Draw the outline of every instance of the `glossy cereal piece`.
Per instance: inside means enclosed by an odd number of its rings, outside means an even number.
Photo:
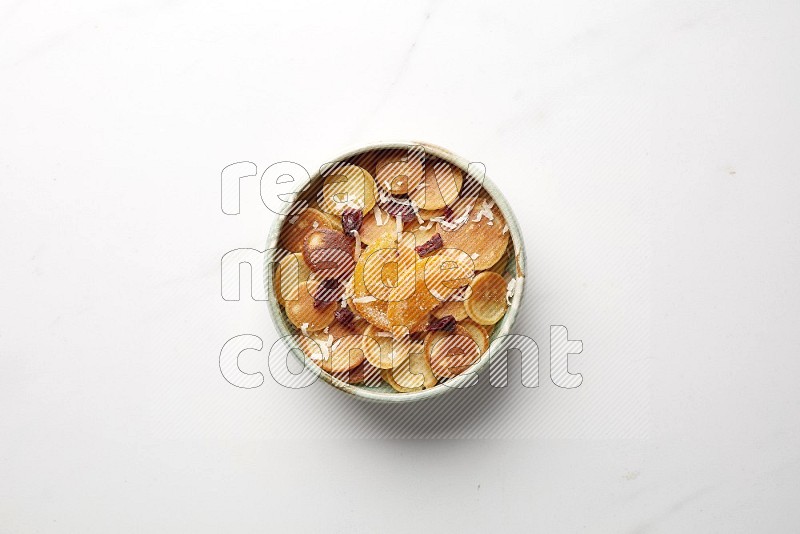
[[[303,330],[304,326],[307,332],[313,332],[321,330],[330,325],[334,319],[335,305],[333,304],[323,307],[314,307],[315,300],[313,296],[317,291],[320,282],[316,281],[309,281],[300,284],[298,292],[298,300],[290,301],[286,301],[285,306],[286,314],[292,324],[299,329]]]
[[[388,331],[392,329],[387,315],[388,299],[388,290],[380,293],[377,297],[371,291],[378,288],[385,288],[385,277],[396,276],[396,266],[393,275],[391,265],[384,266],[385,262],[397,256],[397,247],[394,234],[385,234],[364,251],[357,262],[353,276],[353,295],[349,302],[356,313],[381,330]]]
[[[394,326],[403,325],[407,326],[412,333],[422,331],[427,323],[430,312],[441,303],[426,287],[424,273],[425,261],[418,261],[415,268],[416,272],[413,282],[413,292],[407,297],[399,284],[387,308],[387,313],[389,324]]]
[[[453,333],[439,330],[427,334],[424,342],[426,359],[434,375],[440,379],[452,378],[460,374],[479,359],[483,353],[482,347],[474,338],[474,333],[467,330],[458,323]],[[481,341],[484,336],[480,336]]]
[[[341,232],[341,226],[340,221],[320,211],[313,208],[307,208],[298,214],[287,217],[281,230],[280,248],[293,253],[298,252],[302,252],[303,244],[308,233],[317,229],[327,229]]]
[[[506,283],[503,277],[493,271],[484,271],[475,276],[470,285],[471,294],[463,303],[468,316],[477,323],[483,325],[492,325],[498,322],[504,315],[507,309],[506,294]]]
[[[299,297],[298,290],[300,284],[308,280],[311,271],[305,262],[301,253],[294,253],[286,256],[277,264],[274,275],[273,284],[279,304],[284,305],[287,298],[290,300],[297,300]]]
[[[323,173],[325,177],[318,199],[318,203],[321,210],[330,216],[340,217],[347,207],[361,209],[364,215],[373,209],[377,195],[377,189],[373,177],[364,169],[355,165],[346,164],[344,165],[333,165]]]
[[[452,222],[444,221],[439,221],[437,225],[445,247],[458,249],[463,251],[472,257],[475,271],[485,270],[493,266],[502,256],[508,244],[509,238],[509,232],[504,232],[505,220],[500,210],[490,198],[482,197],[472,197],[464,203],[459,202],[458,210],[454,210]]]
[[[463,172],[455,166],[440,160],[428,160],[426,164],[424,185],[413,186],[408,196],[420,209],[429,210],[438,210],[455,202],[463,185]]]

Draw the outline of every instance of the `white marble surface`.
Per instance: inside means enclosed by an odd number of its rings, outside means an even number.
[[[798,3],[794,2],[594,2],[586,0],[497,6],[450,2],[281,4],[169,2],[0,2],[0,159],[3,260],[0,320],[0,530],[11,532],[259,531],[406,532],[410,530],[544,532],[797,532],[800,468],[799,314],[800,132]],[[220,376],[217,357],[224,341],[238,334],[255,334],[270,346],[275,337],[263,303],[220,299],[220,256],[235,247],[262,248],[272,215],[260,204],[257,179],[242,182],[242,214],[228,217],[220,212],[220,170],[234,161],[252,160],[260,173],[273,161],[294,160],[310,169],[350,147],[392,139],[426,139],[486,165],[491,178],[506,191],[523,225],[532,274],[518,331],[533,337],[547,356],[549,324],[563,324],[585,347],[569,364],[585,381],[574,391],[553,386],[543,357],[540,387],[461,396],[462,417],[426,415],[424,406],[396,413],[364,407],[319,384],[298,393],[268,382],[253,390],[236,389]],[[264,356],[250,353],[241,362],[247,372],[267,371]],[[414,435],[450,440],[387,440]]]

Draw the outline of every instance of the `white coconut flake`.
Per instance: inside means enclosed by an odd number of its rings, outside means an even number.
[[[304,336],[308,336],[308,331],[309,323],[302,323],[301,327],[301,331]]]
[[[509,232],[509,228],[507,224],[505,224],[503,228],[501,236]]]
[[[359,199],[358,201],[354,200],[349,200],[346,204],[347,207],[358,210],[363,210],[364,204],[364,203],[363,199]]]
[[[353,302],[355,303],[364,304],[374,302],[378,299],[372,295],[368,295],[366,296],[353,298]]]
[[[326,334],[330,333],[329,332],[329,328],[331,327],[327,326],[326,326],[323,331]]]
[[[447,221],[444,217],[435,217],[430,220],[438,223],[443,226],[447,230],[451,230],[449,231],[455,230],[459,228],[463,222],[459,223],[458,221],[454,222]]]
[[[309,356],[309,358],[315,361],[319,361],[323,359],[323,355],[320,353],[314,353]]]
[[[375,205],[373,210],[377,226],[384,226],[388,220],[383,218],[383,214],[379,206]]]
[[[483,200],[481,208],[477,214],[473,222],[478,222],[484,217],[486,217],[488,221],[493,221],[494,217],[493,213],[491,209],[494,203],[493,201],[489,201]]]
[[[357,262],[361,253],[361,240],[360,235],[358,231],[354,229],[350,232],[355,238],[356,242],[355,245],[354,258]]]
[[[431,220],[426,224],[424,225],[421,224],[419,227],[420,230],[427,230],[431,229],[435,221]]]
[[[515,290],[516,282],[516,278],[512,278],[507,284],[506,301],[508,306],[509,305],[511,304],[511,299],[513,298]]]
[[[398,234],[402,233],[403,225],[402,218],[399,214],[396,217],[396,233]]]
[[[419,213],[419,209],[417,205],[414,201],[411,201],[410,204],[413,211],[417,219],[419,224],[421,225],[425,222],[423,218],[421,217]]]
[[[314,229],[315,229],[319,227],[319,223],[317,221],[313,221],[312,225]]]
[[[473,261],[478,259],[480,255],[478,254],[480,253],[472,253],[470,256]]]

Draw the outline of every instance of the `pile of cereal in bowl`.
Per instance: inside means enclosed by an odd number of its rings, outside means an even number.
[[[502,321],[515,296],[515,286],[522,273],[506,216],[484,186],[483,175],[475,175],[419,146],[369,149],[325,167],[306,191],[295,200],[280,229],[273,284],[274,293],[305,357],[337,381],[372,388],[390,387],[401,394],[428,390],[463,373],[486,355],[495,326]]]

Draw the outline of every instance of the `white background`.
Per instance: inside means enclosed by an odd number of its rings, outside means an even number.
[[[0,238],[4,247],[0,319],[0,532],[262,531],[357,532],[432,530],[556,532],[797,531],[800,464],[799,314],[800,132],[798,3],[791,2],[600,2],[588,1],[473,5],[451,2],[278,4],[171,2],[0,2]],[[220,211],[220,170],[232,162],[250,160],[262,171],[274,161],[295,160],[310,170],[350,147],[397,139],[424,139],[486,164],[489,175],[507,195],[523,227],[531,274],[517,331],[535,338],[542,352],[540,388],[457,392],[443,403],[390,410],[356,402],[320,383],[302,391],[287,390],[270,380],[264,353],[243,354],[241,368],[267,376],[263,387],[235,389],[219,374],[218,357],[224,341],[239,334],[257,334],[268,348],[276,337],[263,302],[224,302],[220,296],[220,257],[234,247],[262,248],[272,216],[261,204],[257,178],[242,181],[242,214],[228,217]],[[549,382],[548,333],[551,324],[564,324],[585,349],[569,361],[585,383],[570,391]]]

